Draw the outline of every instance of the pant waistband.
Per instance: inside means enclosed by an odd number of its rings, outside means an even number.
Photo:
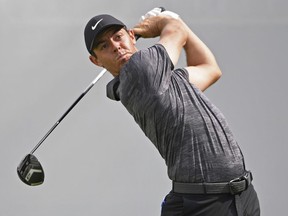
[[[222,194],[229,193],[233,195],[238,194],[247,189],[251,183],[253,179],[252,173],[248,170],[243,176],[233,179],[232,180],[228,182],[212,183],[185,183],[177,182],[173,181],[173,189],[172,187],[173,192],[179,193],[192,194]]]

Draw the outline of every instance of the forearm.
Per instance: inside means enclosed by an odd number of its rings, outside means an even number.
[[[218,66],[214,56],[207,46],[201,41],[181,19],[176,19],[166,16],[157,16],[146,19],[133,28],[135,34],[138,34],[145,38],[148,38],[160,36],[160,39],[158,43],[162,44],[165,48],[170,58],[174,65],[177,63],[181,52],[184,47],[185,53],[186,51],[187,64],[186,68],[189,74],[189,81],[194,84],[198,87],[203,91],[216,81],[221,76],[221,72]]]
[[[172,50],[170,57],[177,62],[180,55],[182,49],[184,48],[186,55],[187,66],[200,66],[213,67],[214,71],[217,70],[220,72],[220,70],[213,54],[210,50],[200,39],[197,35],[193,33],[191,29],[180,19],[175,19],[167,17],[163,17],[158,23],[158,33],[156,33],[160,35],[160,43],[164,44],[167,50]]]
[[[180,49],[184,48],[186,55],[187,62],[187,66],[196,66],[205,64],[213,66],[218,66],[214,56],[210,50],[200,39],[197,35],[193,33],[191,29],[180,19],[175,19],[170,17],[162,16],[164,17],[159,16],[156,27],[153,28],[155,32],[152,31],[155,36],[160,36],[160,40],[165,40],[172,45],[180,48]]]
[[[151,17],[142,21],[142,22],[135,26],[133,30],[135,34],[139,34],[144,38],[151,38],[160,36],[160,39],[158,43],[162,44],[166,49],[174,65],[176,64],[179,58],[182,49],[186,42],[188,35],[184,23],[179,19],[172,18],[168,16],[154,16],[156,17]]]
[[[187,41],[188,37],[188,34],[185,23],[182,21],[183,20],[170,18],[163,26],[161,31],[159,43],[160,43],[165,46],[166,49],[174,65],[176,65],[180,56],[182,50]]]

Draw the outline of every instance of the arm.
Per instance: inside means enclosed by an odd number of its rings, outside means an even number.
[[[160,36],[160,39],[158,43],[162,44],[165,48],[170,58],[174,65],[176,65],[178,61],[181,51],[186,42],[187,34],[184,25],[180,21],[180,20],[165,16],[158,15],[158,16],[149,17],[141,22],[132,29],[136,35],[140,35],[144,38],[151,38]]]
[[[201,90],[203,91],[215,82],[221,76],[221,72],[212,53],[208,48],[189,28],[181,19],[175,19],[167,16],[163,16],[159,15],[146,19],[133,28],[134,34],[138,34],[145,38],[148,38],[160,36],[160,39],[158,43],[162,44],[165,48],[168,54],[174,65],[176,65],[178,61],[182,48],[184,48],[186,54],[187,64],[186,68],[189,74],[189,81],[195,85]]]
[[[187,27],[188,36],[184,48],[186,55],[187,66],[186,68],[189,74],[189,81],[195,85],[201,90],[203,91],[205,90],[214,83],[220,78],[222,73],[219,67],[213,54],[207,46]]]

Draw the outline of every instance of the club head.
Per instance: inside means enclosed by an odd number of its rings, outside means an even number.
[[[17,172],[20,179],[26,184],[32,186],[41,185],[44,181],[44,171],[40,163],[36,157],[32,154],[27,154],[29,155],[26,155],[17,168]]]

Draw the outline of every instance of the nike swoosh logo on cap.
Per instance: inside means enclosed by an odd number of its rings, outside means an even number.
[[[100,19],[93,27],[92,25],[92,30],[95,30],[97,26],[103,19],[104,18]]]

